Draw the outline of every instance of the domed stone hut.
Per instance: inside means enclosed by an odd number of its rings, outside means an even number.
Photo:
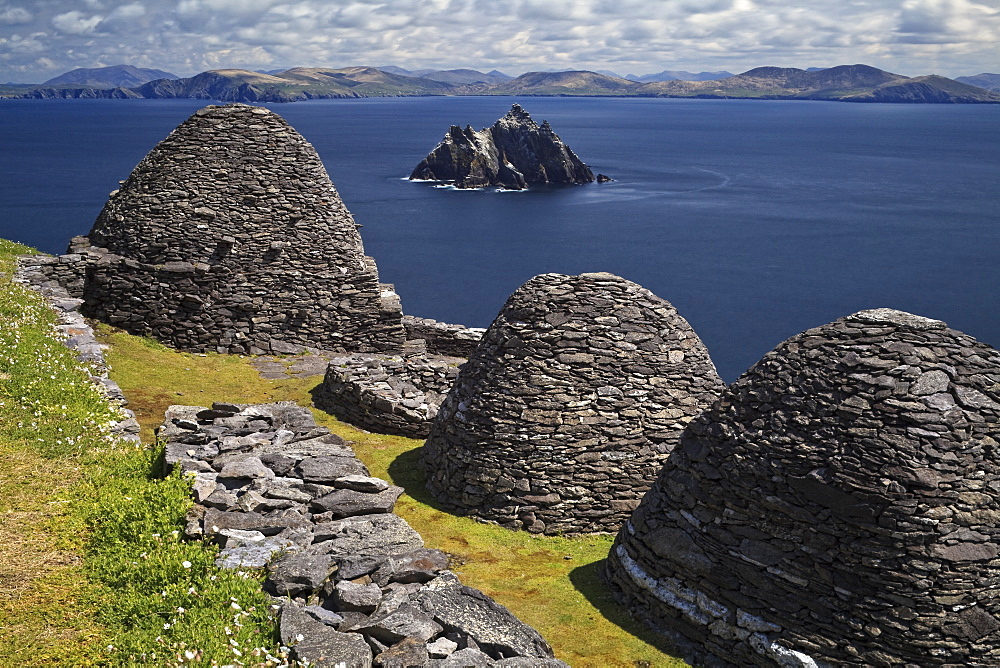
[[[302,346],[369,351],[396,349],[404,340],[399,301],[390,286],[380,286],[374,261],[365,255],[356,223],[342,202],[314,148],[281,117],[265,108],[237,104],[202,108],[172,132],[147,155],[105,205],[88,237],[74,239],[70,251],[82,253],[89,267],[84,290],[87,314],[137,333],[152,335],[180,349],[237,353],[292,352]]]
[[[691,423],[649,494],[621,530],[605,569],[614,596],[655,627],[672,635],[700,661],[717,665],[1000,665],[1000,457],[1000,352],[939,322],[886,308],[860,312],[795,336],[764,357],[725,392],[720,402]]]
[[[638,285],[609,273],[573,275],[545,274],[529,280],[511,296],[462,370],[437,416],[422,454],[429,490],[448,508],[511,528],[549,534],[616,531],[648,489],[686,423],[716,399],[723,386],[705,347],[691,328],[669,303]]]

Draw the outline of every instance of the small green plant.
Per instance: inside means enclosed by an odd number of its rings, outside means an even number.
[[[79,363],[72,352],[58,341],[54,315],[38,293],[10,281],[14,255],[29,252],[28,248],[0,239],[0,269],[3,277],[0,291],[0,406],[5,418],[0,424],[0,438],[26,442],[46,457],[62,457],[113,446],[110,425],[121,417],[107,402],[99,390],[88,379],[92,371]]]
[[[256,665],[277,665],[283,662],[274,633],[274,622],[269,613],[270,599],[262,590],[262,572],[223,570],[214,566],[218,548],[206,542],[185,540],[181,534],[186,511],[190,506],[190,482],[175,474],[161,480],[149,475],[150,467],[157,458],[138,452],[94,463],[91,473],[81,487],[85,501],[80,507],[90,530],[87,552],[87,571],[93,581],[104,587],[106,602],[100,617],[111,633],[107,650],[117,663],[154,663],[158,665],[215,665],[249,661]]]
[[[185,514],[191,503],[189,482],[176,475],[160,479],[150,473],[159,454],[148,447],[118,442],[110,427],[122,417],[90,380],[92,371],[61,343],[53,314],[38,294],[12,281],[15,256],[34,250],[0,239],[0,514],[0,569],[0,665],[228,665],[241,663],[264,666],[288,663],[279,650],[268,597],[262,592],[260,572],[220,570],[214,564],[218,548],[205,542],[182,540]],[[164,346],[143,341],[143,348],[157,355],[169,352]]]

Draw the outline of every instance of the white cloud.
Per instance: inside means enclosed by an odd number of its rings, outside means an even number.
[[[135,2],[115,8],[110,14],[108,18],[127,20],[130,19],[135,19],[144,16],[147,11],[145,6],[141,3]]]
[[[59,14],[53,17],[51,23],[58,31],[69,34],[83,34],[92,33],[102,19],[100,15],[88,16],[77,10],[73,10],[65,13]]]
[[[140,62],[188,76],[209,67],[343,66],[357,64],[500,69],[515,74],[530,70],[571,68],[606,69],[639,74],[667,69],[742,71],[758,65],[805,66],[862,62],[907,74],[941,73],[953,75],[1000,70],[995,44],[1000,43],[1000,13],[995,0],[817,0],[790,5],[786,0],[578,0],[568,4],[547,0],[508,0],[502,3],[473,0],[103,0],[39,0],[26,7],[0,2],[0,70],[30,71],[38,56],[29,61],[25,49],[23,36],[15,54],[12,35],[57,32],[44,40],[46,55],[57,68],[69,69],[99,62]]]
[[[27,10],[21,7],[0,6],[0,24],[11,25],[22,25],[30,23],[34,16]]]

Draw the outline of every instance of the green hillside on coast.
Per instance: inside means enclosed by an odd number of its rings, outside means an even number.
[[[321,68],[298,67],[269,74],[240,69],[209,70],[188,78],[164,78],[151,80],[135,87],[109,86],[104,88],[63,83],[56,85],[0,85],[0,98],[48,99],[53,98],[187,98],[242,102],[291,102],[316,99],[395,96],[480,95],[680,97],[819,100],[897,103],[1000,103],[1000,93],[936,75],[908,77],[860,64],[839,66],[815,71],[793,68],[761,67],[721,79],[689,81],[679,80],[643,82],[587,71],[529,72],[508,80],[470,70],[455,70],[463,76],[411,76],[373,67]]]
[[[266,613],[270,601],[260,593],[259,574],[217,570],[212,564],[217,547],[178,539],[189,502],[186,480],[156,476],[158,453],[152,431],[170,404],[207,405],[216,400],[249,403],[291,399],[307,407],[321,375],[265,381],[247,356],[179,353],[156,342],[101,326],[97,331],[106,345],[112,378],[122,387],[142,426],[142,447],[120,445],[94,424],[109,420],[108,407],[86,381],[88,374],[51,332],[52,316],[37,294],[11,281],[14,256],[31,250],[0,240],[0,310],[11,327],[4,329],[0,407],[0,513],[0,666],[25,665],[24,656],[33,657],[31,665],[219,665],[240,660],[260,666],[279,665],[283,660]],[[680,666],[667,647],[610,601],[596,574],[611,544],[611,537],[543,537],[482,524],[439,511],[431,503],[414,462],[421,441],[358,431],[317,410],[317,421],[349,440],[371,472],[407,489],[396,511],[421,533],[428,546],[448,551],[463,582],[486,592],[548,638],[560,658],[574,666]],[[280,361],[293,366],[294,356]]]

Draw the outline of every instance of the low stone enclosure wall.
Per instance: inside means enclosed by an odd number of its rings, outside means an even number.
[[[355,354],[331,359],[323,381],[314,392],[315,406],[356,427],[379,433],[398,435],[414,438],[426,438],[440,406],[459,373],[459,365],[466,360],[459,358],[430,357],[422,354],[405,356]]]
[[[610,273],[573,275],[545,274],[531,279],[511,296],[460,374],[437,416],[422,452],[428,488],[446,508],[513,528],[551,534],[617,531],[649,488],[685,425],[716,398],[724,386],[698,336],[669,303],[635,284]]]
[[[650,492],[620,532],[605,567],[614,597],[656,628],[669,634],[696,659],[710,665],[910,665],[981,666],[1000,664],[1000,389],[1000,352],[939,322],[888,309],[861,312],[792,337],[766,356],[726,390],[720,401],[690,424]]]
[[[426,351],[430,354],[460,358],[468,358],[478,345],[486,330],[482,328],[471,328],[460,325],[444,323],[430,319],[404,315],[402,320],[407,340],[421,340],[425,342]]]
[[[453,668],[471,666],[565,668],[542,637],[480,591],[462,585],[448,567],[448,554],[424,547],[422,539],[392,508],[403,490],[372,476],[341,438],[316,425],[308,409],[286,402],[260,405],[171,406],[157,435],[166,442],[166,465],[193,474],[194,507],[188,516],[187,537],[209,537],[223,546],[217,564],[225,568],[268,568],[266,586],[280,608],[280,635],[297,660],[320,666],[385,667],[434,666]]]

